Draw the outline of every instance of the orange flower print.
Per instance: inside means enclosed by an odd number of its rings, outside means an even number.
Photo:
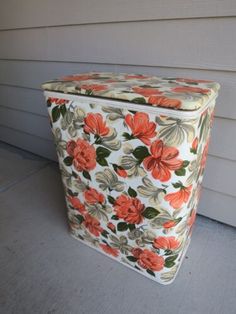
[[[142,268],[147,269],[154,271],[159,271],[163,269],[164,267],[164,263],[165,261],[163,257],[158,255],[155,253],[147,249],[144,249],[138,258],[138,263]]]
[[[189,199],[191,193],[192,185],[191,185],[187,187],[181,186],[179,191],[177,192],[167,194],[164,198],[167,202],[169,202],[171,206],[175,209],[179,209],[183,204],[183,203],[187,203]]]
[[[197,137],[196,137],[192,143],[192,146],[190,150],[191,152],[196,154],[198,146],[199,141]]]
[[[110,221],[107,225],[107,226],[111,231],[116,232],[116,228],[114,224],[111,222]]]
[[[108,86],[107,85],[97,84],[83,84],[82,86],[81,84],[81,89],[85,89],[86,91],[97,92],[104,91],[108,89]]]
[[[190,79],[182,78],[178,78],[175,80],[179,82],[192,83],[210,83],[213,81],[205,80]]]
[[[144,79],[149,78],[149,76],[140,74],[132,74],[134,75],[130,74],[132,75],[125,75],[124,78],[127,79]]]
[[[86,212],[84,204],[76,197],[69,196],[68,199],[72,207],[73,207],[77,210],[82,214],[84,214]]]
[[[142,211],[143,213],[144,207],[144,206],[139,199],[127,196],[123,194],[117,198],[115,202],[115,207],[116,215],[120,218],[129,223],[134,224],[140,224],[143,220]]]
[[[131,251],[131,252],[135,258],[139,258],[140,254],[144,251],[140,248],[133,248]]]
[[[87,213],[85,215],[83,223],[87,229],[88,229],[91,234],[98,237],[103,230],[101,226],[100,227],[100,222],[95,218],[91,216],[91,215]]]
[[[171,89],[172,92],[181,93],[194,93],[207,94],[211,91],[209,89],[205,89],[197,87],[184,86],[181,86],[177,87]]]
[[[152,95],[161,95],[162,93],[162,92],[155,88],[138,87],[133,87],[132,90],[136,93],[141,95],[145,97],[148,97]]]
[[[177,158],[179,154],[179,152],[176,148],[172,147],[165,146],[162,140],[157,140],[152,143],[150,148],[151,156],[146,157],[143,162],[144,166],[147,171],[151,171],[152,175],[155,179],[159,180],[162,182],[168,181],[171,177],[171,171],[180,169],[182,167],[183,161]]]
[[[80,74],[82,75],[73,75],[62,77],[62,80],[67,81],[80,81],[89,80],[95,78],[94,75]]]
[[[188,226],[191,228],[193,225],[196,219],[196,210],[192,210],[190,215],[187,221]]]
[[[57,105],[63,105],[69,103],[69,100],[58,98],[49,97],[48,100],[49,101],[52,103],[56,104]]]
[[[166,96],[150,96],[148,99],[148,103],[153,105],[154,106],[159,106],[173,108],[177,109],[181,107],[181,101],[177,99],[165,97]]]
[[[170,221],[165,221],[167,222],[163,223],[162,227],[163,225],[163,228],[168,229],[173,227],[178,223],[174,220],[168,220]]]
[[[204,170],[206,163],[207,159],[207,155],[209,146],[209,140],[208,140],[204,147],[202,155],[201,163],[200,164],[201,170]]]
[[[101,243],[103,244],[100,244],[100,246],[104,252],[108,254],[114,256],[112,257],[117,257],[119,254],[119,250],[115,248],[110,247],[109,245],[105,244]]]
[[[88,171],[93,170],[96,166],[96,153],[95,148],[86,141],[80,138],[76,140],[78,141],[69,141],[67,144],[67,151],[70,156],[73,157],[73,164],[75,168],[79,171]]]
[[[126,115],[125,120],[126,124],[128,125],[132,132],[132,135],[136,138],[140,139],[144,144],[149,145],[150,145],[151,141],[150,139],[156,136],[157,132],[156,134],[155,128],[156,130],[156,125],[154,122],[150,122],[148,114],[140,112],[136,112],[134,115],[128,114]]]
[[[180,242],[173,236],[168,237],[160,236],[161,237],[157,237],[154,241],[153,246],[158,249],[169,250],[173,250],[177,249],[180,245]]]
[[[84,131],[87,133],[92,133],[100,136],[104,136],[108,134],[109,132],[109,127],[106,126],[106,122],[102,120],[104,119],[100,113],[94,113],[96,114],[90,113],[85,117],[84,122],[85,122]]]
[[[126,178],[128,175],[126,170],[120,167],[117,167],[116,172],[120,177]]]
[[[85,201],[89,204],[104,203],[105,199],[105,196],[101,193],[99,193],[96,189],[92,188],[90,188],[85,191],[84,190],[84,195]]]

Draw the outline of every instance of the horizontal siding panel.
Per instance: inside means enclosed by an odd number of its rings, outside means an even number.
[[[55,149],[55,147],[52,141],[49,141],[17,130],[6,127],[0,125],[0,140],[20,148],[31,152],[43,157],[47,158],[51,160],[57,160]]]
[[[220,18],[218,19],[200,19],[170,20],[123,23],[98,24],[61,27],[26,29],[6,31],[0,31],[0,59],[7,59],[62,61],[87,62],[144,65],[210,69],[236,71],[236,49],[235,40],[236,18]],[[185,48],[187,53],[184,53]]]
[[[213,191],[206,189],[203,188],[198,208],[198,213],[222,222],[236,227],[236,209],[235,211],[236,198],[231,196],[226,195]]]
[[[223,158],[231,159],[232,160],[236,161],[236,149],[235,140],[234,136],[236,135],[236,121],[234,120],[223,119],[219,118],[215,118],[213,125],[212,134],[209,147],[209,152],[213,155]]]
[[[0,125],[3,126],[11,128],[28,133],[29,134],[43,138],[48,140],[52,140],[52,136],[49,121],[50,120],[46,117],[40,116],[25,112],[16,110],[14,110],[3,107],[0,106]]]
[[[224,117],[232,119],[236,119],[236,108],[235,104],[236,94],[236,72],[210,71],[203,70],[181,69],[161,67],[132,66],[126,65],[98,64],[52,62],[20,61],[6,61],[0,60],[0,84],[8,84],[23,87],[40,89],[40,84],[47,80],[67,74],[84,72],[89,71],[112,71],[150,74],[164,76],[189,77],[197,79],[209,79],[217,81],[221,84],[221,89],[217,100],[216,111],[216,115],[220,117]]]
[[[51,133],[47,116],[47,111],[42,91],[33,90],[6,86],[0,86],[1,99],[0,112],[1,114],[0,119],[0,123],[5,126],[14,127],[18,129],[47,139],[51,139]],[[231,120],[219,118],[215,118],[210,144],[209,153],[212,155],[233,160],[236,160],[236,145],[233,145],[231,134],[236,134],[236,120]],[[35,115],[40,113],[40,116]],[[30,114],[34,112],[34,115]]]
[[[26,0],[22,1],[14,0],[9,0],[1,7],[0,20],[0,29],[6,29],[32,27],[48,26],[57,25],[112,22],[143,20],[168,19],[207,17],[230,16],[236,15],[236,8],[234,0],[207,0],[181,0],[177,1],[167,0],[128,0],[99,0],[99,6],[97,0],[84,1],[72,0],[68,2],[61,0],[44,0],[38,1]]]
[[[208,159],[206,167],[205,174],[203,182],[203,186],[209,189],[229,195],[236,197],[235,181],[236,175],[236,162],[219,158],[212,156],[208,156]]]
[[[44,116],[47,116],[47,109],[45,103],[44,96],[42,92],[37,90],[23,88],[19,87],[11,86],[6,86],[0,85],[1,105],[8,108],[13,109],[20,110]]]

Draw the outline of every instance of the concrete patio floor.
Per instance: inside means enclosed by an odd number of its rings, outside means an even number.
[[[49,314],[53,313],[64,314],[126,314],[236,314],[236,229],[200,216],[198,216],[189,250],[175,282],[168,286],[161,286],[143,277],[73,239],[68,233],[64,197],[57,164],[2,143],[0,143],[0,150],[0,314]]]

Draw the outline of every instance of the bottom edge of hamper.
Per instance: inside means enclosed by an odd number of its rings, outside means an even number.
[[[121,264],[130,269],[134,271],[140,275],[145,277],[159,284],[164,285],[164,286],[169,285],[174,282],[178,274],[182,264],[187,251],[192,237],[188,236],[186,240],[185,247],[182,253],[178,264],[177,269],[174,276],[171,280],[167,281],[159,280],[151,277],[147,274],[146,273],[142,273],[138,270],[131,266],[129,264],[118,260],[112,256],[106,253],[101,251],[100,249],[95,247],[88,243],[82,240],[75,235],[74,235],[72,231],[69,231],[69,232],[72,237],[73,238],[86,246],[94,250],[95,250],[102,255],[104,255],[115,261],[120,264]]]

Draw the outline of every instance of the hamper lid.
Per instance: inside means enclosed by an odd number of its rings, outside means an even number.
[[[205,105],[208,101],[216,96],[220,86],[218,83],[212,81],[173,77],[160,77],[141,74],[111,73],[109,72],[92,72],[88,73],[78,74],[62,77],[45,83],[41,85],[44,90],[69,94],[92,96],[109,99],[126,101],[149,106],[170,108],[180,110],[190,111],[199,109]]]

